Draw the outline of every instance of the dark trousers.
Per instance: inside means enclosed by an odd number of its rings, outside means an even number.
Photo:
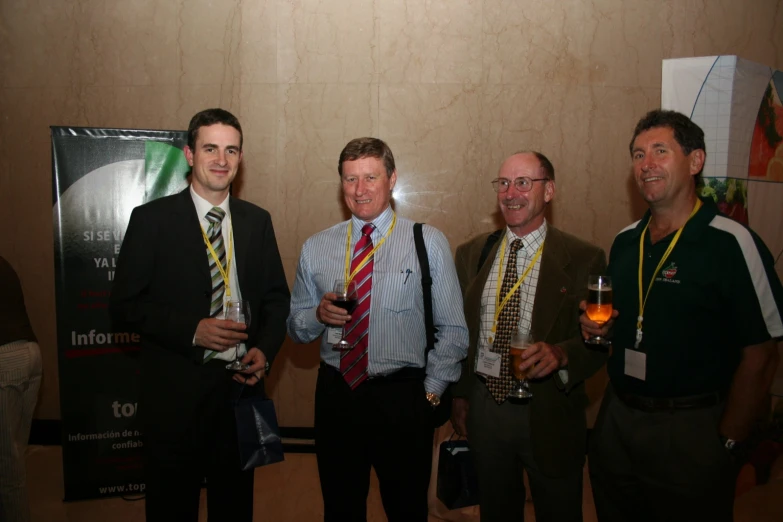
[[[520,522],[524,520],[524,514],[526,493],[524,484],[523,471],[527,471],[537,522],[582,522],[583,467],[575,467],[564,475],[555,477],[544,474],[537,465],[531,445],[529,404],[506,402],[498,405],[483,383],[477,379],[468,400],[470,404],[467,422],[468,438],[478,478],[481,522]]]
[[[589,453],[589,468],[597,515],[600,522],[706,521],[715,522],[730,522],[733,518],[734,483],[736,471],[729,454],[719,441],[718,426],[724,405],[718,404],[708,408],[646,412],[629,407],[620,400],[609,384],[591,437]]]
[[[324,522],[366,522],[366,501],[369,490],[371,466],[378,478],[383,505],[389,522],[426,522],[428,517],[427,494],[431,471],[434,428],[432,407],[426,399],[423,383],[423,371],[414,378],[405,378],[406,370],[390,378],[377,378],[368,380],[352,391],[337,370],[322,363],[318,376],[315,401],[315,439],[318,468],[324,503]]]
[[[207,479],[207,501],[208,521],[251,522],[253,509],[253,470],[240,471],[235,422],[231,401],[238,396],[241,385],[230,379],[230,375],[226,374],[225,382],[199,405],[199,420],[191,433],[183,440],[161,440],[145,437],[144,458],[146,485],[146,522],[196,522],[198,518],[200,492],[203,479]],[[226,364],[220,361],[208,364]],[[246,393],[252,393],[253,389],[246,389]]]

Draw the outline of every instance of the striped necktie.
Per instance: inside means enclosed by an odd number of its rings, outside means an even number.
[[[226,214],[224,210],[218,207],[214,207],[207,213],[206,218],[210,222],[207,235],[211,243],[212,247],[217,255],[224,270],[226,269],[226,254],[222,231],[222,221]],[[214,318],[220,315],[223,310],[223,300],[225,289],[224,280],[215,260],[211,254],[210,249],[206,248],[209,261],[209,267],[212,284],[212,295],[210,311],[210,317]]]
[[[499,377],[487,376],[486,381],[489,390],[498,404],[505,401],[512,386],[512,376],[510,371],[509,346],[512,335],[517,330],[520,318],[520,289],[518,288],[514,293],[500,312],[495,337],[491,347],[491,352],[501,354],[501,369]],[[507,295],[518,279],[517,265],[517,252],[522,246],[522,239],[516,239],[512,242],[500,293],[501,300]]]
[[[374,263],[374,258],[370,258],[364,265],[354,278],[356,282],[358,303],[352,315],[352,320],[344,326],[346,330],[345,339],[353,348],[342,353],[340,363],[340,371],[349,386],[354,389],[367,379],[368,364],[369,318],[371,299],[372,275]],[[356,244],[350,268],[351,274],[373,248],[371,234],[376,227],[372,224],[365,224],[362,229],[362,235]]]

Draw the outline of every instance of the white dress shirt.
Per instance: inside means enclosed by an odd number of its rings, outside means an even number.
[[[222,232],[227,251],[227,255],[231,260],[231,264],[229,268],[229,284],[232,300],[240,300],[242,294],[239,286],[236,265],[235,253],[233,240],[231,215],[229,205],[229,195],[217,206],[226,212],[222,225]],[[190,191],[202,229],[206,233],[210,224],[206,217],[207,213],[215,206],[195,192],[191,184]],[[222,352],[216,354],[215,359],[230,361],[234,361],[236,348],[232,347]],[[245,344],[241,342],[240,347],[240,356],[244,355],[247,351]],[[205,244],[204,249],[205,255],[210,255]],[[195,344],[195,332],[194,334],[194,346]],[[227,299],[226,295],[223,300]]]

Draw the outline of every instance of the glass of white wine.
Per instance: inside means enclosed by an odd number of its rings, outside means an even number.
[[[231,300],[224,303],[224,319],[244,324],[249,327],[250,325],[251,315],[249,301],[245,300]],[[241,362],[240,355],[240,343],[237,343],[235,351],[235,358],[233,362],[229,363],[226,367],[227,370],[239,372],[249,369],[250,365]]]

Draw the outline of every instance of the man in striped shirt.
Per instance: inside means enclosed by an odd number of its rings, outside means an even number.
[[[589,465],[598,521],[732,521],[736,451],[761,413],[778,360],[776,340],[783,337],[783,288],[775,272],[773,258],[761,239],[745,226],[720,214],[714,200],[698,198],[695,180],[702,170],[706,158],[704,132],[687,117],[674,111],[652,110],[637,125],[630,147],[635,181],[650,209],[641,220],[620,231],[612,246],[608,271],[613,283],[614,320],[602,328],[582,315],[583,335],[612,335],[613,351],[608,363],[609,383],[591,439]]]
[[[309,238],[302,247],[287,324],[288,332],[295,342],[306,343],[321,337],[321,359],[315,398],[315,441],[326,522],[366,521],[366,498],[369,490],[371,466],[376,470],[385,511],[390,522],[427,522],[427,492],[431,469],[433,433],[433,412],[449,383],[459,380],[461,360],[466,356],[468,336],[463,313],[460,289],[448,241],[440,231],[424,225],[423,232],[432,278],[433,322],[438,331],[436,347],[426,355],[426,337],[421,277],[411,221],[395,215],[390,203],[397,176],[392,152],[383,141],[371,137],[351,140],[340,154],[338,167],[345,204],[352,214],[351,218]],[[352,314],[335,304],[337,297],[333,290],[336,281],[355,281],[358,301]],[[336,350],[333,345],[343,337],[343,325],[348,349]]]

